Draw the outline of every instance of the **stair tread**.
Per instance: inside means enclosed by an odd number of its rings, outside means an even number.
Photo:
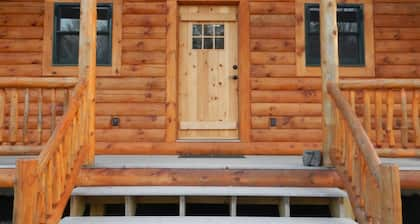
[[[226,186],[228,187],[206,186],[123,186],[119,187],[112,186],[106,187],[77,187],[72,193],[73,196],[257,196],[264,197],[262,196],[273,197],[277,196],[294,197],[328,197],[332,198],[341,197],[347,197],[347,193],[341,189],[335,188],[325,188],[303,187],[234,187]]]
[[[100,224],[132,224],[136,223],[149,224],[169,224],[167,223],[176,224],[200,224],[204,223],[231,224],[238,224],[236,223],[245,224],[328,224],[332,223],[339,224],[356,224],[356,222],[350,219],[340,218],[301,218],[279,217],[195,217],[189,216],[191,217],[70,217],[64,218],[61,222],[61,224]]]

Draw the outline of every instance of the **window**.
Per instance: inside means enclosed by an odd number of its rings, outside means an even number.
[[[337,6],[337,19],[339,34],[338,40],[339,42],[339,58],[340,66],[365,66],[364,32],[363,5],[347,4],[342,4]],[[306,64],[308,66],[320,66],[320,13],[319,4],[305,4],[305,32]]]
[[[224,25],[222,24],[193,24],[192,27],[192,49],[224,49]]]
[[[54,33],[53,54],[53,65],[77,65],[78,63],[79,40],[80,20],[80,4],[56,4],[55,7]],[[97,65],[112,65],[112,4],[98,4],[97,15]]]

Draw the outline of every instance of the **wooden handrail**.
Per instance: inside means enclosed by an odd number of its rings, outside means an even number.
[[[53,78],[47,77],[49,78],[43,77],[37,78],[15,77],[0,77],[0,88],[68,88],[73,87],[78,83],[78,79],[77,78],[67,77]]]
[[[350,105],[336,84],[330,83],[327,86],[330,95],[334,101],[336,106],[345,120],[348,124],[351,132],[360,149],[368,161],[368,166],[370,170],[377,180],[380,183],[379,174],[379,166],[381,163],[380,159],[376,152],[374,147],[364,129],[355,113],[353,111]]]
[[[416,79],[376,79],[362,80],[364,79],[357,80],[351,79],[353,80],[340,80],[339,87],[339,88],[343,90],[356,89],[360,90],[367,89],[396,89],[394,88],[403,89],[401,88],[410,89],[419,89],[420,87],[420,80]]]
[[[336,119],[334,146],[330,149],[331,161],[337,170],[343,181],[351,202],[357,221],[362,224],[380,223],[383,224],[402,224],[401,194],[399,173],[399,169],[397,165],[389,164],[383,164],[377,154],[374,146],[356,114],[356,99],[354,90],[349,93],[349,100],[340,90],[338,84],[331,82],[327,84],[328,94],[332,99],[336,113],[335,117]]]
[[[82,165],[86,160],[90,148],[87,137],[89,132],[88,125],[89,102],[88,101],[88,80],[82,79],[76,86],[72,95],[66,112],[46,144],[44,145],[41,154],[35,159],[17,161],[17,182],[15,188],[15,195],[14,224],[58,223],[64,210],[68,200],[74,187],[77,175]]]
[[[57,147],[61,144],[66,132],[65,131],[70,125],[79,110],[79,107],[84,96],[85,91],[87,87],[87,80],[78,84],[75,89],[73,96],[70,102],[66,116],[64,116],[60,123],[56,128],[39,156],[39,165],[41,170],[45,168],[48,161],[50,161],[53,154]]]

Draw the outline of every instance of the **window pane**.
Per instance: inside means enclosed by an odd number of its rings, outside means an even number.
[[[193,38],[192,47],[194,49],[202,49],[202,38]]]
[[[215,49],[224,49],[224,38],[215,38]]]
[[[222,24],[216,24],[215,27],[215,35],[218,36],[224,36],[224,25]]]
[[[78,6],[62,6],[55,12],[59,15],[56,26],[58,31],[78,32],[80,28],[80,10]]]
[[[213,38],[204,38],[204,49],[213,49]]]
[[[340,49],[339,47],[340,53],[339,51],[340,58],[340,62],[343,64],[361,64],[360,58],[359,55],[360,54],[359,49],[358,37],[353,35],[353,36],[349,35],[345,35],[343,36],[339,36],[339,43]]]
[[[319,20],[320,22],[319,12],[319,8],[310,8],[309,13],[309,17],[308,15],[309,21],[309,32],[312,33],[319,33],[320,31],[320,25]]]
[[[200,24],[193,24],[192,30],[193,36],[201,36],[202,34],[202,25]]]
[[[213,36],[214,32],[213,28],[214,30],[214,28],[212,24],[205,24],[204,27],[204,35],[207,36]]]
[[[310,35],[308,39],[308,45],[309,45],[307,49],[307,64],[310,65],[319,65],[320,63],[320,36],[318,35]]]
[[[111,64],[112,56],[111,58],[111,54],[112,48],[111,50],[111,45],[109,44],[110,40],[108,35],[98,35],[97,38],[97,64],[102,65],[106,65]]]
[[[59,35],[55,38],[57,38],[57,59],[56,63],[59,64],[69,65],[78,64],[78,52],[79,48],[73,46],[78,46],[79,42],[79,38],[78,35]]]

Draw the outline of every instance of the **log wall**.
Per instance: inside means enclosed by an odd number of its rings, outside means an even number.
[[[295,15],[295,2],[291,0],[249,0],[250,20],[250,69],[251,103],[249,107],[251,114],[251,143],[283,143],[290,149],[300,150],[311,148],[319,148],[322,137],[321,128],[321,79],[317,77],[304,77],[296,75],[296,54],[295,27],[297,19]],[[99,75],[97,81],[97,138],[99,150],[103,153],[118,151],[118,148],[142,147],[138,143],[165,142],[167,120],[165,116],[166,112],[166,52],[167,10],[166,1],[124,0],[122,8],[122,49],[121,70],[118,76]],[[420,76],[420,0],[376,0],[374,4],[375,68],[375,78],[416,78]],[[0,76],[42,76],[42,51],[44,0],[9,0],[0,2]],[[120,127],[111,127],[110,118],[117,115],[121,120]],[[270,118],[277,118],[277,127],[270,127]],[[148,145],[149,150],[155,147]],[[279,148],[276,153],[282,153]]]

